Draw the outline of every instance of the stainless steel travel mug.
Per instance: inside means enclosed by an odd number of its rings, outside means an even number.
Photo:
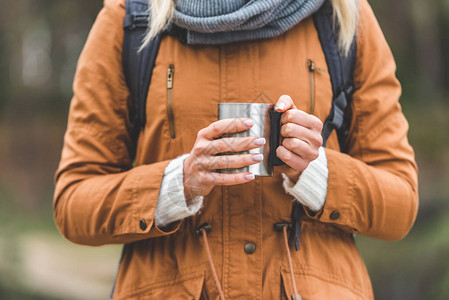
[[[237,154],[252,153],[260,153],[264,155],[264,159],[260,163],[241,168],[233,169],[225,169],[219,170],[223,173],[229,173],[250,172],[257,176],[273,176],[273,166],[285,164],[275,155],[276,148],[279,146],[280,118],[282,114],[273,110],[274,104],[260,103],[219,103],[218,112],[218,120],[233,118],[249,118],[254,121],[254,125],[248,130],[235,133],[227,134],[226,137],[244,137],[249,136],[264,137],[267,142],[264,146],[247,151],[240,152]]]

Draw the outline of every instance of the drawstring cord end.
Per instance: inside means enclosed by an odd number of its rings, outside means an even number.
[[[207,235],[212,229],[210,225],[211,224],[206,223],[202,225],[196,230],[197,235],[202,235],[209,263],[214,280],[216,286],[219,294],[220,300],[225,300],[224,294],[214,265],[213,262],[211,252],[209,246]]]
[[[284,246],[286,251],[288,262],[290,274],[291,282],[294,294],[291,296],[292,300],[300,300],[301,298],[298,293],[297,291],[296,282],[294,276],[292,260],[290,251],[288,243],[288,239],[287,230],[292,228],[291,224],[287,223],[277,223],[276,225],[275,223],[275,228],[277,231],[281,231],[283,232],[284,242]]]

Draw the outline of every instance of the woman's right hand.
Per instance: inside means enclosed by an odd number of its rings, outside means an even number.
[[[210,193],[210,192],[215,185],[236,185],[252,181],[254,178],[254,173],[246,172],[231,174],[219,173],[215,171],[218,169],[239,168],[258,163],[263,160],[263,154],[233,154],[227,155],[224,153],[235,152],[240,152],[260,147],[266,143],[265,138],[253,137],[222,137],[223,134],[243,131],[251,128],[254,123],[251,119],[244,118],[240,119],[225,119],[217,121],[202,129],[198,132],[195,144],[189,155],[184,161],[184,192],[187,200],[191,199],[196,196],[204,196]]]

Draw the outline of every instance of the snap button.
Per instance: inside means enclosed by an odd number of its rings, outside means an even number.
[[[335,210],[331,212],[330,217],[331,220],[336,220],[340,218],[340,212],[337,210]]]
[[[256,245],[253,243],[248,243],[244,245],[244,250],[247,254],[251,254],[254,253],[256,249]]]
[[[140,227],[140,228],[142,231],[146,230],[147,226],[146,222],[144,221],[146,220],[141,219],[139,223]]]

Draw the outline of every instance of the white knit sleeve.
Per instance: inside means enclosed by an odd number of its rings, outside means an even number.
[[[203,200],[203,196],[198,196],[192,199],[191,204],[187,205],[184,193],[183,178],[183,163],[188,154],[186,154],[172,160],[166,167],[162,181],[157,203],[155,214],[155,221],[157,226],[163,227],[171,223],[196,214],[202,206]]]
[[[318,158],[310,163],[308,167],[303,171],[295,185],[285,174],[282,174],[283,178],[283,185],[286,192],[292,195],[299,202],[313,211],[317,212],[324,206],[327,193],[328,181],[328,169],[326,153],[322,147],[320,147]]]

